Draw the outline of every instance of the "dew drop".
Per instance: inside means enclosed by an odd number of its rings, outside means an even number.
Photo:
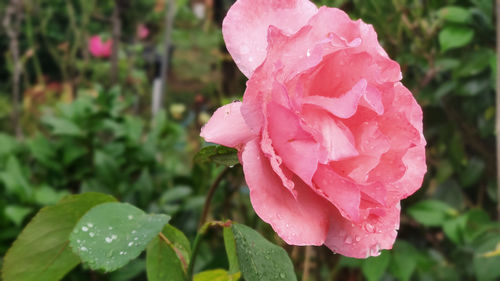
[[[361,239],[361,237],[357,236],[355,238],[356,243],[357,241],[358,243]]]
[[[134,218],[132,215],[128,215],[128,219],[131,220]]]
[[[129,242],[128,245],[130,247],[134,245],[134,243],[133,242]]]
[[[88,227],[84,226],[80,229],[82,229],[82,231],[87,232],[88,231]]]
[[[106,243],[110,243],[114,240],[112,238],[108,237],[105,238]]]
[[[111,237],[111,239],[115,240],[116,238],[117,240],[117,235],[113,234]]]
[[[81,247],[80,250],[84,252],[88,251],[89,250],[85,247]]]
[[[87,226],[90,228],[94,227],[93,226],[93,224],[91,223],[87,223]]]
[[[346,236],[344,242],[347,244],[352,244],[353,240],[352,241],[352,237],[348,236]]]
[[[365,224],[365,229],[366,231],[371,233],[375,232],[374,226],[369,223]]]
[[[91,232],[89,234],[90,237],[94,237],[95,235],[95,233]]]
[[[284,279],[285,278],[285,274],[283,273],[281,273],[279,274],[280,278]]]

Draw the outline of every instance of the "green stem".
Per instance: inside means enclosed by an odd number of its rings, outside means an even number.
[[[206,233],[210,227],[217,226],[224,227],[228,227],[230,226],[232,222],[230,221],[223,222],[219,221],[210,221],[212,222],[207,222],[203,224],[203,225],[199,230],[197,234],[193,243],[193,247],[190,258],[190,261],[187,272],[188,281],[193,281],[194,273],[194,266],[201,240]]]
[[[222,180],[227,174],[230,170],[230,168],[226,167],[217,177],[209,189],[207,193],[205,201],[204,206],[200,220],[199,227],[201,228],[205,223],[207,219],[210,208],[211,202],[214,194],[217,188]]]

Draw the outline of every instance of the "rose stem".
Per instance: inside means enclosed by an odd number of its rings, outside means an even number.
[[[202,214],[200,219],[199,228],[201,229],[202,227],[205,223],[206,222],[210,207],[213,196],[217,188],[224,177],[226,176],[230,169],[230,167],[226,167],[218,176],[213,183],[208,191],[206,197]]]

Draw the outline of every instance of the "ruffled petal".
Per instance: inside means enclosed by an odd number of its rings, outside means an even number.
[[[331,161],[336,161],[356,156],[359,154],[355,146],[355,142],[352,132],[344,124],[325,111],[309,106],[305,106],[302,111],[302,115],[305,120],[305,129],[311,132],[318,143],[320,143],[326,152],[327,159]]]
[[[336,116],[345,119],[351,117],[356,111],[358,106],[359,100],[366,93],[367,81],[364,79],[362,79],[353,86],[351,90],[344,94],[339,97],[328,97],[316,95],[313,91],[310,96],[304,98],[304,103],[309,104],[315,105],[321,107]]]
[[[303,130],[300,125],[297,115],[286,108],[274,102],[267,104],[268,124],[268,129],[272,144],[276,151],[281,157],[285,166],[301,178],[306,184],[311,185],[311,181],[317,167],[319,158],[319,144],[312,138],[310,134]]]
[[[204,138],[207,142],[211,142],[230,147],[236,147],[247,142],[251,139],[256,137],[256,134],[250,130],[242,116],[240,109],[242,102],[233,102],[217,109],[209,121],[201,130],[200,136]]]
[[[229,10],[223,22],[222,27],[223,34],[227,49],[240,69],[247,77],[251,77],[253,72],[264,60],[266,56],[267,42],[267,34],[269,26],[273,25],[282,30],[288,34],[292,34],[296,32],[307,23],[310,18],[317,12],[317,7],[311,2],[307,0],[238,0]]]
[[[366,258],[372,256],[378,256],[383,249],[391,249],[396,238],[399,227],[400,206],[398,202],[395,206],[388,208],[372,210],[366,219],[360,224],[354,224],[349,220],[346,219],[338,213],[333,213],[330,222],[330,227],[325,245],[333,251],[342,255],[355,258]]]
[[[333,204],[339,210],[343,217],[347,218],[352,221],[358,221],[360,218],[360,212],[359,214],[361,195],[359,186],[351,180],[344,178],[339,175],[330,167],[326,165],[319,165],[313,180],[315,185],[315,191]]]
[[[270,224],[277,234],[289,244],[296,245],[323,245],[329,225],[329,213],[331,213],[331,208],[325,200],[313,192],[298,178],[294,178],[297,194],[296,198],[283,186],[281,180],[273,171],[267,159],[260,150],[257,140],[252,140],[246,144],[240,156],[247,184],[250,190],[250,197],[252,205],[254,209],[261,219]]]

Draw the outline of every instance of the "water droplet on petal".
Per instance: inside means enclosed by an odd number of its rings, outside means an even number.
[[[352,237],[350,236],[346,236],[344,242],[347,244],[352,244],[353,240],[352,242]]]

